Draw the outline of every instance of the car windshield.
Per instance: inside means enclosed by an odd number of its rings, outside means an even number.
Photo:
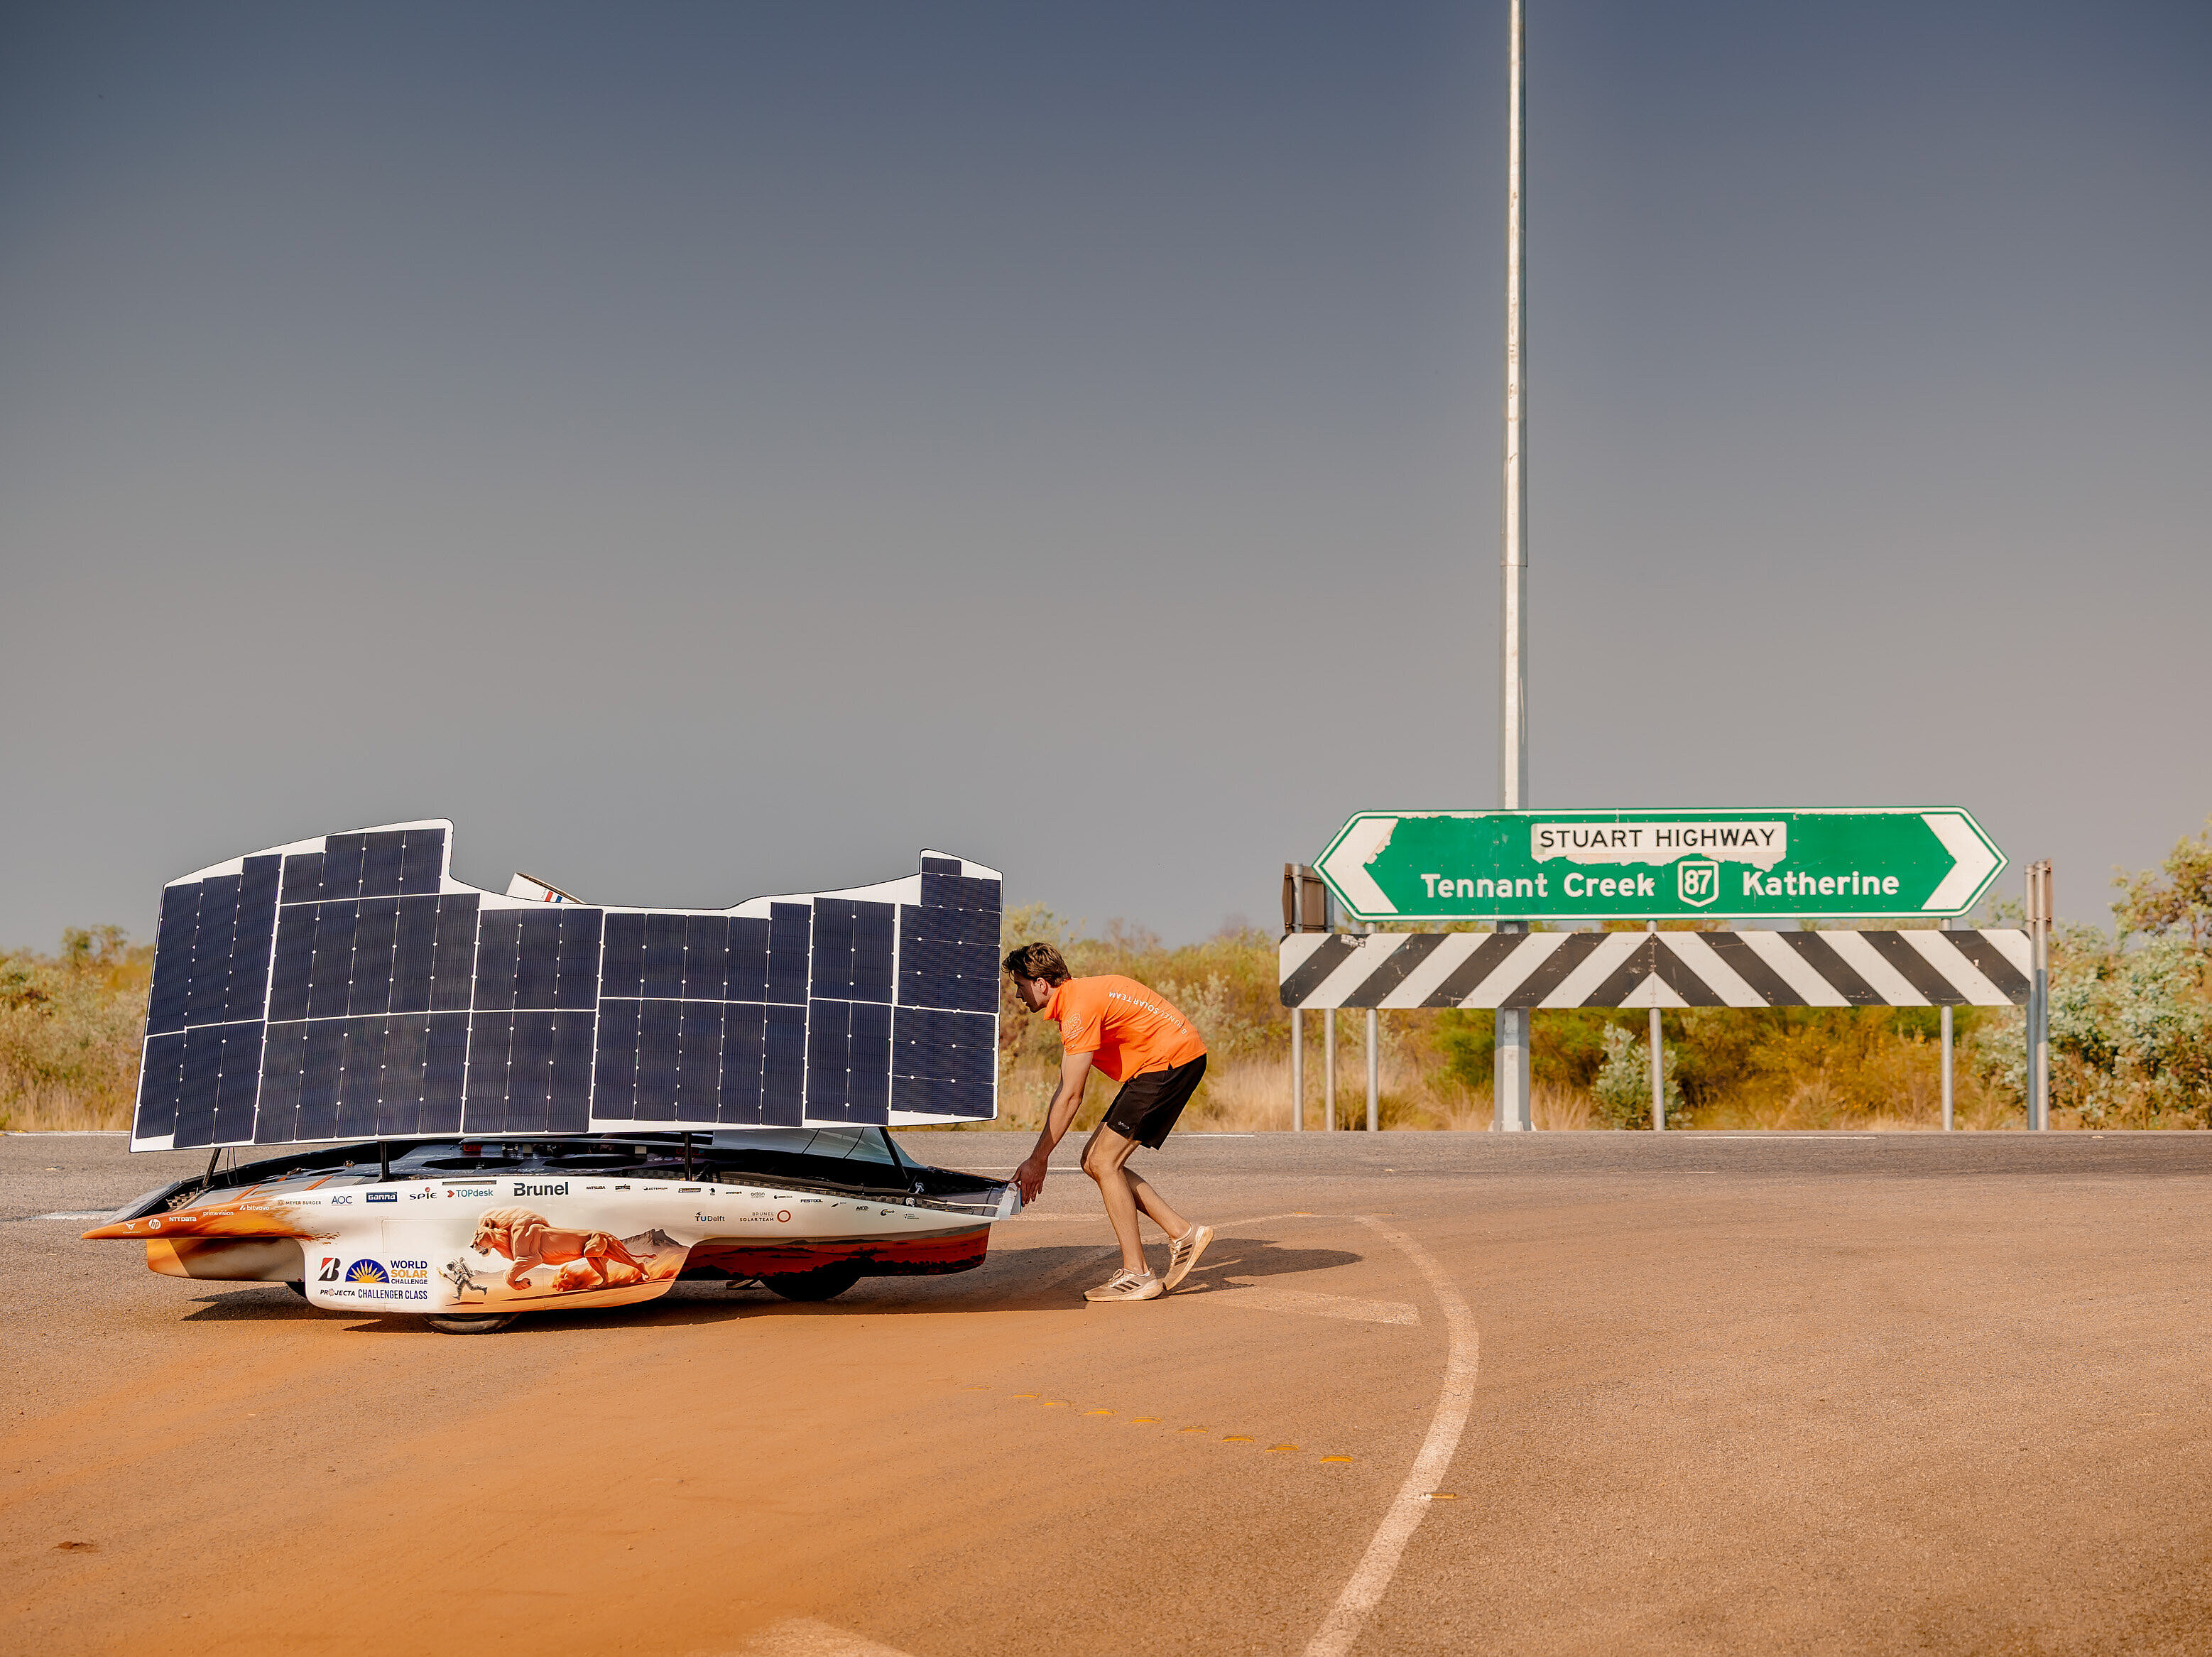
[[[903,1166],[886,1132],[879,1127],[722,1129],[713,1133],[710,1143],[715,1151],[758,1152],[884,1165],[894,1170]]]

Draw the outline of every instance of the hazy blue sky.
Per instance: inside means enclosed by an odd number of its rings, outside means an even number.
[[[0,942],[52,947],[63,925],[112,921],[148,934],[163,880],[258,846],[392,819],[453,817],[461,876],[497,888],[520,866],[602,901],[702,905],[902,875],[925,844],[1003,866],[1012,898],[1193,937],[1237,911],[1272,925],[1279,870],[1359,807],[1493,805],[1505,5],[1495,4],[11,5],[0,14],[0,686],[6,850]],[[1543,805],[1966,805],[2016,860],[2054,856],[2062,913],[2103,919],[2109,865],[2151,862],[2212,804],[2212,8],[2198,4],[1531,3],[1533,794]]]

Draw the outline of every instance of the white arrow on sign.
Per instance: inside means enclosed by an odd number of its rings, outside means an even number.
[[[1319,871],[1329,879],[1356,912],[1365,916],[1397,914],[1397,907],[1367,873],[1367,865],[1388,846],[1399,820],[1392,817],[1365,818],[1354,824],[1319,865]]]
[[[1938,911],[1960,906],[2003,861],[1975,832],[1962,813],[1939,812],[1923,813],[1923,819],[1955,860],[1954,866],[1923,905],[1923,909]]]

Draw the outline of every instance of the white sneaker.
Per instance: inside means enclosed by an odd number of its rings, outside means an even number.
[[[1170,1240],[1169,1265],[1163,1292],[1173,1289],[1183,1281],[1212,1240],[1214,1233],[1211,1226],[1194,1225],[1182,1239]]]
[[[1105,1283],[1086,1291],[1085,1299],[1093,1301],[1146,1301],[1158,1297],[1165,1292],[1165,1287],[1159,1279],[1149,1271],[1139,1274],[1124,1267]]]

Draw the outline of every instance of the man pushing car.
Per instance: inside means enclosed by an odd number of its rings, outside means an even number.
[[[1182,1282],[1212,1240],[1212,1228],[1186,1222],[1147,1180],[1125,1166],[1138,1145],[1159,1148],[1205,1074],[1206,1049],[1189,1021],[1170,1002],[1135,980],[1115,974],[1073,978],[1060,953],[1049,944],[1030,942],[1010,952],[1003,964],[1024,1005],[1061,1026],[1062,1073],[1036,1148],[1015,1174],[1025,1204],[1042,1190],[1050,1154],[1074,1122],[1093,1066],[1122,1086],[1083,1152],[1082,1168],[1097,1184],[1122,1255],[1122,1269],[1085,1295],[1090,1301],[1145,1301],[1158,1297]],[[1144,1255],[1139,1227],[1139,1209],[1163,1229],[1170,1244],[1165,1278],[1153,1275]]]

